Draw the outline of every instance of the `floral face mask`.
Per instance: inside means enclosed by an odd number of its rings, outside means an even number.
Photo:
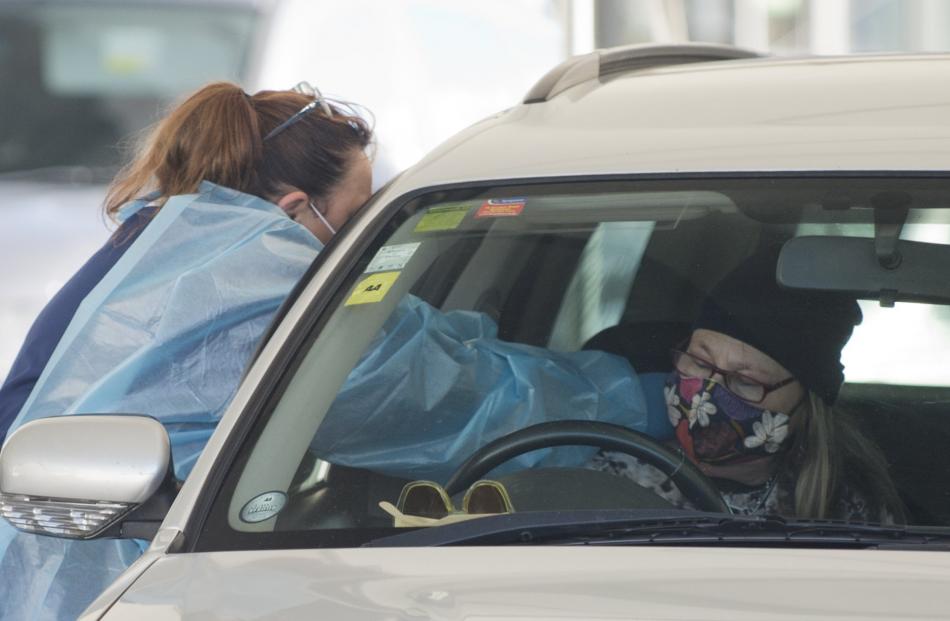
[[[669,418],[681,446],[693,460],[721,464],[751,457],[776,454],[788,437],[788,415],[760,408],[741,399],[713,380],[683,376],[674,371],[666,381],[665,396]]]

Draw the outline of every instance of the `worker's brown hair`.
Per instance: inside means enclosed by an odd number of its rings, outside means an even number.
[[[330,103],[331,117],[319,105],[270,139],[262,140],[270,131],[293,116],[314,99],[293,91],[262,91],[250,96],[235,84],[220,82],[207,85],[189,97],[160,121],[148,135],[136,157],[119,173],[110,186],[105,203],[105,214],[113,220],[123,204],[157,189],[159,205],[173,195],[195,193],[203,180],[268,199],[278,196],[289,185],[316,199],[327,195],[344,177],[350,156],[371,144],[372,132],[366,120],[347,106]]]

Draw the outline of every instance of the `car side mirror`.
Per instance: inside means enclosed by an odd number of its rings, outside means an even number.
[[[25,424],[9,436],[0,453],[0,514],[19,530],[37,534],[78,539],[109,537],[152,539],[178,491],[173,473],[169,437],[159,421],[144,416],[122,415],[80,415],[41,419]]]

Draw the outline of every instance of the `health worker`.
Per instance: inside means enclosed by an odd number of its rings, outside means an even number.
[[[326,243],[371,196],[371,164],[367,152],[374,140],[370,125],[351,105],[330,101],[305,82],[290,90],[248,93],[231,83],[212,83],[200,89],[168,113],[147,136],[135,158],[114,178],[107,195],[104,213],[120,225],[106,244],[85,263],[39,314],[0,392],[0,438],[31,419],[85,413],[145,414],[162,422],[170,436],[176,478],[184,480],[235,392],[247,364],[282,302]],[[0,619],[74,619],[144,550],[144,541],[74,541],[17,533],[5,521],[0,526]]]

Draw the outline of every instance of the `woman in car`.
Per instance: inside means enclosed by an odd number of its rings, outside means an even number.
[[[46,416],[79,413],[142,413],[164,422],[171,442],[176,476],[184,479],[229,402],[248,361],[281,302],[323,246],[370,196],[371,167],[365,151],[373,138],[367,122],[346,105],[329,102],[307,84],[294,90],[247,93],[232,83],[215,83],[198,90],[157,124],[138,155],[113,181],[105,204],[106,215],[122,223],[112,237],[54,297],[36,320],[0,393],[0,436],[28,421]],[[141,551],[132,541],[69,542],[19,533],[14,539],[10,525],[0,524],[0,615],[4,618],[38,617],[75,618]]]
[[[777,253],[772,249],[752,256],[715,286],[706,299],[688,341],[673,351],[673,370],[666,382],[665,395],[670,424],[674,427],[675,445],[718,485],[728,505],[738,514],[777,514],[807,518],[822,518],[885,522],[903,519],[903,509],[882,454],[847,414],[833,408],[844,379],[841,352],[862,315],[856,301],[841,294],[787,289],[778,285],[775,278]],[[601,452],[595,459],[596,468],[632,478],[679,507],[689,504],[657,469],[621,453]]]

